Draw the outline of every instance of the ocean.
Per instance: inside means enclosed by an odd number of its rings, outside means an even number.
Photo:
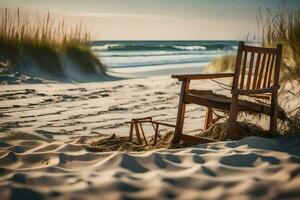
[[[106,65],[109,71],[131,77],[140,77],[164,75],[168,75],[176,73],[198,73],[202,71],[204,67],[208,65],[214,58],[226,54],[231,54],[236,53],[237,49],[238,41],[207,41],[204,40],[200,41],[92,41],[91,48],[97,57],[98,56],[104,65]]]

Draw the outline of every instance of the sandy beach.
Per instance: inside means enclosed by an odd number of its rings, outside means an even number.
[[[207,200],[300,200],[300,11],[300,1],[215,1],[207,0],[195,1],[155,0],[149,1],[135,0],[125,1],[121,0],[69,1],[1,0],[0,5],[0,200],[150,200],[154,199]]]
[[[80,136],[96,136],[103,134],[117,134],[123,136],[127,136],[129,131],[129,125],[124,123],[132,118],[152,116],[153,119],[175,124],[176,120],[178,102],[180,87],[180,82],[167,76],[138,79],[134,79],[106,82],[100,82],[77,84],[62,83],[44,84],[3,85],[0,89],[1,93],[1,102],[0,107],[2,115],[1,125],[1,130],[5,132],[11,130],[42,134],[49,138],[62,139],[66,136],[72,138]],[[204,113],[205,108],[193,105],[188,107],[186,130],[188,131],[203,127]],[[210,81],[194,83],[202,88],[218,87]]]
[[[0,199],[7,199],[155,199],[234,199],[293,199],[300,198],[299,188],[300,184],[300,138],[299,134],[270,139],[258,137],[250,137],[240,140],[197,145],[192,147],[176,149],[159,149],[139,152],[125,151],[100,152],[95,148],[91,148],[90,142],[109,137],[113,134],[120,136],[128,136],[129,130],[129,125],[124,123],[132,118],[151,116],[157,120],[175,125],[180,85],[177,80],[173,80],[168,76],[162,76],[139,79],[131,79],[108,82],[86,83],[80,84],[58,83],[10,85],[1,85],[1,95],[0,182]],[[204,108],[189,104],[187,112],[185,127],[185,132],[198,133],[203,126],[204,114]],[[194,83],[193,87],[200,88],[218,88],[216,84],[208,80]],[[151,137],[154,131],[149,127],[145,127],[147,137]],[[162,127],[161,134],[168,133],[174,129]],[[222,92],[219,88],[215,90]]]
[[[211,144],[203,144],[184,149],[162,150],[135,153],[131,152],[109,152],[103,153],[91,152],[84,145],[78,144],[71,140],[67,141],[60,141],[50,140],[45,137],[23,133],[14,133],[1,138],[1,152],[0,163],[1,169],[0,186],[1,190],[0,195],[2,199],[114,199],[257,199],[299,199],[300,171],[300,139],[299,135],[287,136],[275,139],[268,139],[253,137],[234,142],[219,142]]]

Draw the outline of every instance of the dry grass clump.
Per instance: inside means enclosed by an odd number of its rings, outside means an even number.
[[[73,61],[74,64],[77,64],[83,72],[95,72],[95,65],[99,66],[103,71],[105,69],[98,59],[92,53],[89,47],[90,41],[90,33],[83,28],[81,22],[76,26],[71,26],[62,19],[52,18],[49,12],[44,15],[35,13],[35,16],[28,17],[26,12],[20,12],[20,9],[14,10],[10,10],[6,8],[1,8],[0,13],[0,63],[4,63],[3,65],[8,66],[22,73],[26,73],[28,66],[37,66],[41,72],[51,75],[56,75],[54,77],[62,78],[65,76],[61,56],[66,56]],[[31,63],[25,63],[29,60]]]
[[[138,143],[134,138],[132,142],[130,142],[128,137],[120,137],[115,134],[112,134],[111,136],[104,138],[99,139],[94,141],[88,142],[86,148],[90,151],[100,152],[121,151],[147,151],[157,149],[170,148],[170,142],[172,138],[173,134],[173,132],[172,131],[164,134],[159,137],[159,138],[156,145],[152,146],[154,138],[153,136],[147,138],[147,140],[149,144],[149,146],[142,145],[138,144]]]
[[[236,57],[236,55],[230,54],[226,54],[224,55],[216,58],[207,66],[205,70],[209,73],[226,72],[231,72],[235,69],[234,68]]]
[[[205,130],[198,134],[196,134],[196,136],[203,137],[220,141],[224,141],[228,139],[226,137],[228,122],[226,121],[224,122],[219,122],[212,125],[209,129]],[[259,126],[252,123],[244,122],[238,122],[237,125],[238,134],[239,138],[236,139],[241,139],[245,137],[254,136],[262,136],[264,137],[269,136],[271,137],[275,135],[265,134],[264,133],[265,131]]]
[[[77,26],[73,27],[67,27],[64,20],[56,21],[51,17],[49,11],[46,16],[36,15],[33,21],[32,16],[30,20],[26,14],[27,13],[21,13],[19,7],[15,13],[7,8],[3,8],[5,9],[1,9],[0,32],[0,40],[11,44],[17,47],[19,47],[25,44],[37,45],[38,44],[48,45],[63,46],[69,44],[85,45],[89,44],[90,40],[90,33],[83,29],[81,23]]]
[[[296,80],[300,84],[300,10],[293,12],[283,8],[274,16],[271,11],[267,9],[266,13],[262,14],[260,9],[258,14],[257,21],[259,31],[261,35],[262,45],[266,47],[273,47],[280,43],[283,44],[283,54],[281,72],[281,80],[284,84],[284,82],[290,80]],[[224,55],[213,60],[207,69],[210,72],[217,72],[232,71],[234,68],[235,59],[235,55]]]
[[[267,47],[274,46],[279,43],[283,44],[283,55],[281,73],[282,81],[293,80],[297,80],[300,84],[300,10],[292,12],[285,9],[281,9],[278,14],[272,15],[271,11],[267,10],[267,14],[264,18],[262,14],[259,14],[258,21],[258,25],[260,28],[263,45]]]

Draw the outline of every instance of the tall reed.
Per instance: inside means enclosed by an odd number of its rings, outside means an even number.
[[[259,11],[258,18],[258,24],[261,32],[261,36],[263,45],[267,47],[274,46],[279,43],[283,43],[283,54],[281,74],[282,76],[282,81],[293,80],[297,80],[300,84],[300,10],[296,11],[290,11],[283,7],[275,16],[269,9],[264,16]]]
[[[37,13],[30,20],[26,13],[21,13],[19,8],[15,11],[10,10],[7,8],[2,8],[0,15],[1,18],[0,23],[0,40],[6,43],[10,43],[14,45],[19,46],[23,44],[45,44],[59,46],[69,44],[87,45],[90,41],[90,34],[83,28],[81,22],[77,26],[71,27],[67,27],[64,19],[59,20],[55,20],[48,12],[45,16]]]

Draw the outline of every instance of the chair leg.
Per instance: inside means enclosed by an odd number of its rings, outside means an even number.
[[[175,130],[174,136],[171,142],[173,143],[171,144],[176,144],[180,142],[180,137],[182,133],[184,120],[185,110],[186,105],[184,102],[185,95],[187,92],[189,88],[189,84],[190,82],[189,80],[185,80],[183,81],[182,82],[181,91],[180,96],[178,110],[176,125]]]
[[[204,127],[205,130],[209,128],[212,124],[213,120],[213,116],[212,109],[208,107],[207,108]]]
[[[270,132],[275,133],[277,130],[277,113],[278,115],[277,108],[277,91],[276,93],[272,93],[271,106],[270,124]]]
[[[236,128],[237,123],[238,109],[237,110],[238,100],[238,95],[233,95],[231,105],[229,116],[228,126],[227,130],[227,134],[226,136],[228,140],[230,138],[232,140],[236,138],[237,134],[237,126]]]
[[[129,140],[131,143],[133,136],[133,129],[134,123],[132,119],[130,126]]]
[[[157,143],[157,139],[159,132],[158,134],[159,125],[160,124],[156,123],[155,132],[155,134],[153,146],[155,146]]]

